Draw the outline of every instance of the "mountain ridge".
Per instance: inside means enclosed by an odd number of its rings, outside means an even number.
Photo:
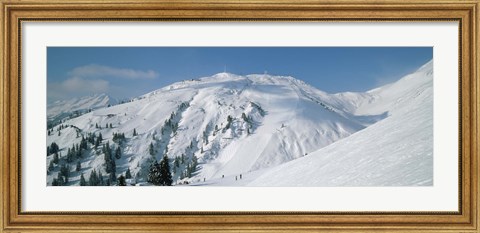
[[[115,99],[104,93],[99,94],[94,94],[87,96],[79,97],[66,100],[58,100],[47,104],[47,120],[53,124],[57,124],[68,118],[76,117],[90,111],[110,106],[118,103],[118,100]]]

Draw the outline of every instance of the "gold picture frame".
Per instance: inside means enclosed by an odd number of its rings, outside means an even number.
[[[186,232],[194,231],[207,232],[300,232],[304,231],[367,232],[377,231],[412,232],[479,232],[478,165],[478,125],[479,89],[478,71],[479,1],[433,0],[429,1],[411,0],[382,0],[378,1],[356,0],[329,1],[325,0],[247,0],[243,1],[227,0],[196,1],[186,0],[173,1],[159,0],[69,0],[1,0],[2,55],[0,59],[2,66],[0,91],[1,125],[1,191],[2,195],[0,231],[5,232]],[[459,210],[452,212],[248,212],[21,212],[21,201],[21,122],[21,24],[28,21],[76,21],[80,22],[95,21],[360,21],[364,22],[377,21],[455,21],[459,23],[459,68],[460,90],[459,123],[460,129],[459,158]]]

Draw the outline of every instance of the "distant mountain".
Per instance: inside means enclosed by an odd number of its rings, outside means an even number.
[[[53,123],[57,122],[57,123],[69,118],[78,116],[90,111],[116,104],[118,103],[118,101],[105,94],[96,94],[94,95],[81,97],[79,98],[74,98],[67,100],[61,100],[50,103],[47,104],[47,120]]]
[[[91,100],[82,105],[79,100],[72,102],[92,111],[66,121],[50,130],[47,137],[47,145],[58,144],[60,151],[60,162],[50,165],[54,155],[47,156],[47,164],[50,168],[46,184],[51,185],[54,178],[58,177],[62,164],[71,164],[72,168],[79,160],[81,169],[70,173],[67,185],[78,185],[82,173],[87,181],[94,170],[107,181],[113,172],[116,177],[129,171],[132,175],[131,184],[146,185],[150,166],[155,160],[160,161],[165,154],[169,157],[174,183],[188,183],[192,185],[301,185],[303,181],[294,179],[308,179],[304,174],[309,174],[314,180],[306,185],[329,185],[324,179],[314,176],[319,167],[329,166],[327,161],[332,160],[335,166],[343,166],[337,161],[353,155],[342,149],[342,154],[329,155],[329,160],[322,160],[324,151],[338,143],[347,143],[344,147],[353,153],[366,148],[372,148],[383,139],[396,141],[407,140],[396,135],[388,122],[405,123],[402,114],[414,114],[420,105],[428,116],[428,94],[431,87],[431,64],[395,83],[364,93],[350,93],[328,94],[292,77],[264,75],[239,75],[224,73],[198,79],[181,81],[136,98],[132,101],[105,108],[109,97],[98,97],[97,106]],[[419,179],[407,180],[405,185],[415,185],[429,184],[428,180],[433,175],[426,170]],[[89,141],[76,157],[67,157],[69,149],[82,142],[82,137]],[[64,107],[48,108],[48,114],[54,116],[60,112],[72,112],[73,108],[68,111]],[[426,128],[417,128],[425,133],[422,143],[429,143],[428,124]],[[349,137],[359,137],[362,143],[348,144]],[[371,141],[366,137],[371,137],[377,130],[383,137]],[[425,166],[432,166],[429,155],[423,154]],[[120,155],[111,162],[109,149]],[[294,174],[292,179],[282,181],[278,178],[290,174]],[[95,148],[95,141],[101,133],[103,140]],[[373,156],[382,160],[382,156],[372,149]],[[408,154],[410,148],[405,148],[397,153]],[[343,167],[328,167],[334,171],[342,171]],[[427,122],[430,118],[426,116],[421,119]],[[414,169],[414,165],[406,164],[405,166]],[[426,101],[418,101],[420,95]],[[360,181],[359,185],[369,185]]]

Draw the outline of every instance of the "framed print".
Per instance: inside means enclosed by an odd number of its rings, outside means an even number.
[[[140,232],[217,231],[264,232],[337,231],[478,232],[478,14],[479,1],[279,1],[210,2],[170,1],[32,1],[2,1],[2,79],[0,104],[2,109],[2,211],[1,230],[7,232],[76,232],[135,231]]]

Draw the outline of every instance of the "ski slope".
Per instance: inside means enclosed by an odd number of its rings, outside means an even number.
[[[374,102],[364,102],[358,105],[357,113],[370,114],[388,111],[390,116],[348,137],[333,143],[305,157],[280,165],[266,172],[248,184],[250,186],[429,186],[433,184],[433,69],[431,61],[413,74],[407,76],[395,83],[367,92],[373,95]]]

